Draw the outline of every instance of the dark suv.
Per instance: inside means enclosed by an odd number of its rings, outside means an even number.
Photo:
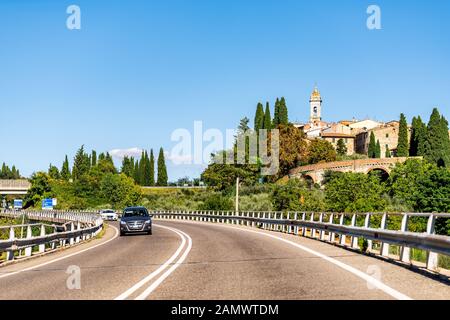
[[[120,237],[128,233],[146,233],[150,235],[152,234],[152,223],[151,216],[148,211],[145,207],[129,207],[124,209],[122,216],[120,220]]]

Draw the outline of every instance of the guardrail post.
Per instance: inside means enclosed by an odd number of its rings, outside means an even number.
[[[69,241],[69,244],[72,245],[74,244],[74,237],[71,237]],[[74,224],[72,221],[70,225],[70,230],[73,231],[74,231]]]
[[[388,257],[389,255],[389,244],[384,242],[381,243],[381,248],[380,252],[382,256]],[[385,212],[382,217],[380,228],[383,229],[387,229],[387,215]]]
[[[340,235],[339,244],[343,246],[347,245],[346,244],[346,235],[342,233]],[[345,214],[343,212],[340,217],[340,221],[339,223],[342,227],[344,224],[344,218]]]
[[[371,214],[369,213],[367,213],[365,218],[364,227],[366,228],[370,228],[370,224]],[[372,241],[371,239],[367,239],[367,250],[368,252],[372,251]]]
[[[299,229],[298,225],[294,225],[294,231],[293,231],[295,235],[299,235]],[[297,221],[298,217],[298,212],[295,212],[294,217],[294,221]]]
[[[303,226],[302,229],[302,236],[305,237],[306,235],[306,227]],[[302,221],[305,221],[306,219],[306,214],[304,211],[302,214]]]
[[[8,250],[6,253],[6,260],[14,260],[14,250]],[[14,227],[12,227],[10,228],[9,239],[10,241],[14,241],[15,240],[15,236]]]
[[[323,240],[321,241],[325,240],[325,232],[324,230],[320,230],[319,235],[320,233],[320,240]],[[324,214],[322,213],[320,213],[319,218],[319,222],[321,223],[323,222],[323,218]]]
[[[438,267],[438,257],[437,253],[429,251],[427,253],[427,266],[426,266],[428,270],[437,271]],[[434,234],[435,230],[435,217],[432,213],[428,219],[427,226],[427,234],[431,235]]]
[[[41,237],[45,236],[45,228],[44,224],[42,224],[40,230],[40,235]],[[39,252],[41,253],[45,252],[45,244],[41,244],[40,246],[39,244]]]
[[[81,229],[81,224],[79,220],[77,223],[77,231],[80,231]],[[80,241],[80,236],[77,236],[75,241],[77,242],[75,243],[79,243]]]
[[[310,236],[311,238],[315,238],[316,230],[317,229],[311,228],[311,232]],[[310,221],[313,222],[314,222],[314,213],[311,213]]]
[[[33,238],[32,237],[32,232],[30,224],[29,226],[28,224],[27,229],[26,238],[29,239]],[[25,248],[25,256],[29,257],[30,255],[31,257],[32,251],[32,246],[29,246]]]
[[[406,246],[403,246],[399,249],[401,250],[400,255],[400,260],[403,262],[408,263],[412,262],[410,260],[410,248]],[[401,231],[403,232],[407,232],[408,230],[408,214],[405,213],[402,218],[401,227]]]
[[[335,233],[333,232],[329,232],[329,241],[333,243],[335,242]],[[329,219],[329,224],[332,225],[333,223],[334,214],[332,213],[331,212]]]
[[[351,244],[352,248],[357,249],[359,249],[358,241],[358,237],[354,236],[352,236],[351,239]],[[356,226],[356,214],[354,214],[352,215],[351,226],[354,227]]]

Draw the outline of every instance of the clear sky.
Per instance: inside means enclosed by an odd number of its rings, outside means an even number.
[[[0,8],[0,160],[17,166],[25,176],[35,171],[47,169],[50,162],[60,167],[66,153],[71,158],[82,143],[89,150],[103,151],[133,148],[159,149],[160,145],[169,151],[175,143],[170,140],[171,133],[178,128],[193,130],[194,120],[202,120],[204,128],[235,128],[240,118],[247,116],[252,119],[257,102],[273,101],[278,97],[285,96],[291,121],[305,121],[308,117],[308,98],[316,82],[324,98],[323,117],[326,121],[368,117],[385,121],[398,118],[403,111],[410,121],[412,116],[420,114],[427,120],[434,105],[450,118],[450,0],[425,1],[302,0],[248,0],[80,1],[1,0]],[[69,30],[66,26],[66,7],[76,3],[81,9],[81,30]],[[380,5],[382,30],[370,30],[366,27],[367,7],[372,4]],[[176,166],[168,162],[170,180],[186,175],[195,176],[200,173],[200,166]]]

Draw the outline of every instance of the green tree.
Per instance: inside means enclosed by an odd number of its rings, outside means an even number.
[[[384,191],[384,187],[379,178],[374,175],[368,175],[361,173],[349,173],[333,172],[325,185],[325,199],[327,210],[334,212],[375,212],[383,210],[386,204],[386,201],[383,197]]]
[[[255,115],[254,120],[254,130],[257,132],[261,129],[263,128],[264,120],[264,112],[262,103],[258,103],[257,106]]]
[[[149,168],[149,184],[150,186],[154,186],[155,184],[155,161],[153,151],[153,149],[150,150]]]
[[[95,150],[92,150],[91,157],[91,167],[95,167],[97,164],[97,154]]]
[[[62,179],[67,181],[71,178],[71,174],[69,164],[67,155],[66,155],[62,166],[61,173],[61,177]]]
[[[426,125],[422,120],[420,116],[412,118],[412,124],[410,142],[410,148],[409,152],[410,156],[424,156],[426,140],[427,138],[427,129]]]
[[[288,125],[289,120],[288,119],[288,111],[285,99],[283,96],[280,100],[279,105],[279,124],[286,125]]]
[[[325,205],[323,192],[318,189],[310,189],[306,182],[298,179],[291,179],[285,184],[275,184],[270,197],[273,205],[273,209],[277,211],[321,211],[325,210]]]
[[[134,159],[131,157],[130,159],[128,156],[124,156],[123,160],[122,161],[121,173],[122,173],[129,177],[133,177],[134,165]]]
[[[381,148],[379,140],[377,139],[375,150],[375,158],[381,158]]]
[[[74,181],[78,179],[89,172],[90,164],[89,156],[84,152],[84,145],[82,145],[75,155],[73,168],[72,171],[72,176],[74,180]]]
[[[303,131],[299,129],[292,125],[279,125],[279,174],[274,178],[278,178],[288,174],[290,170],[294,168],[307,162],[308,152],[308,148]]]
[[[258,182],[260,175],[260,169],[257,165],[231,164],[227,164],[224,162],[215,161],[208,165],[201,175],[201,180],[208,186],[217,191],[223,191],[232,189],[235,185],[237,177],[239,177],[242,184],[248,186],[256,184]],[[226,153],[222,152],[213,156],[213,158],[218,158],[220,154]]]
[[[279,98],[277,98],[275,103],[274,110],[274,114],[272,122],[272,128],[276,128],[280,123],[280,102]]]
[[[341,137],[337,142],[337,146],[336,150],[338,155],[343,156],[347,154],[347,148],[345,143],[343,139]]]
[[[308,164],[314,164],[322,162],[331,162],[336,160],[337,154],[335,149],[331,143],[325,140],[319,139],[315,139],[309,144],[308,149]]]
[[[24,199],[24,209],[32,207],[36,208],[41,205],[41,201],[45,198],[53,198],[55,195],[52,189],[50,181],[50,177],[44,172],[37,172],[32,175],[30,180],[31,186],[26,195]]]
[[[102,179],[100,188],[102,196],[115,208],[122,208],[128,206],[136,205],[141,199],[142,195],[140,189],[137,187],[132,179],[124,174],[106,174]]]
[[[409,155],[408,133],[408,126],[407,121],[405,115],[401,112],[400,118],[399,131],[397,149],[397,157],[408,157]]]
[[[433,163],[437,164],[441,166],[450,166],[450,143],[448,131],[448,123],[446,119],[442,116],[440,116],[438,109],[434,108],[429,121],[427,129],[427,137],[424,149],[425,149],[424,156],[427,160]]]
[[[167,186],[168,180],[167,170],[165,162],[164,153],[163,148],[161,147],[159,152],[158,159],[157,164],[158,162],[158,166],[157,185],[160,186]]]
[[[387,147],[385,151],[385,157],[387,158],[391,158],[391,153],[388,147]]]
[[[371,158],[375,158],[376,152],[376,144],[375,135],[373,131],[371,131],[370,136],[370,138],[368,148],[368,157]]]
[[[60,175],[60,173],[57,167],[51,164],[49,165],[48,174],[50,177],[51,178],[56,180],[61,178]]]
[[[264,117],[264,122],[263,129],[269,130],[272,129],[272,121],[271,116],[269,103],[267,101],[266,105]]]

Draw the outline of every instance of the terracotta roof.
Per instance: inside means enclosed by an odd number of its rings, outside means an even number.
[[[339,133],[331,132],[324,132],[320,135],[323,137],[334,137],[351,138],[355,138],[355,136],[350,134]]]

